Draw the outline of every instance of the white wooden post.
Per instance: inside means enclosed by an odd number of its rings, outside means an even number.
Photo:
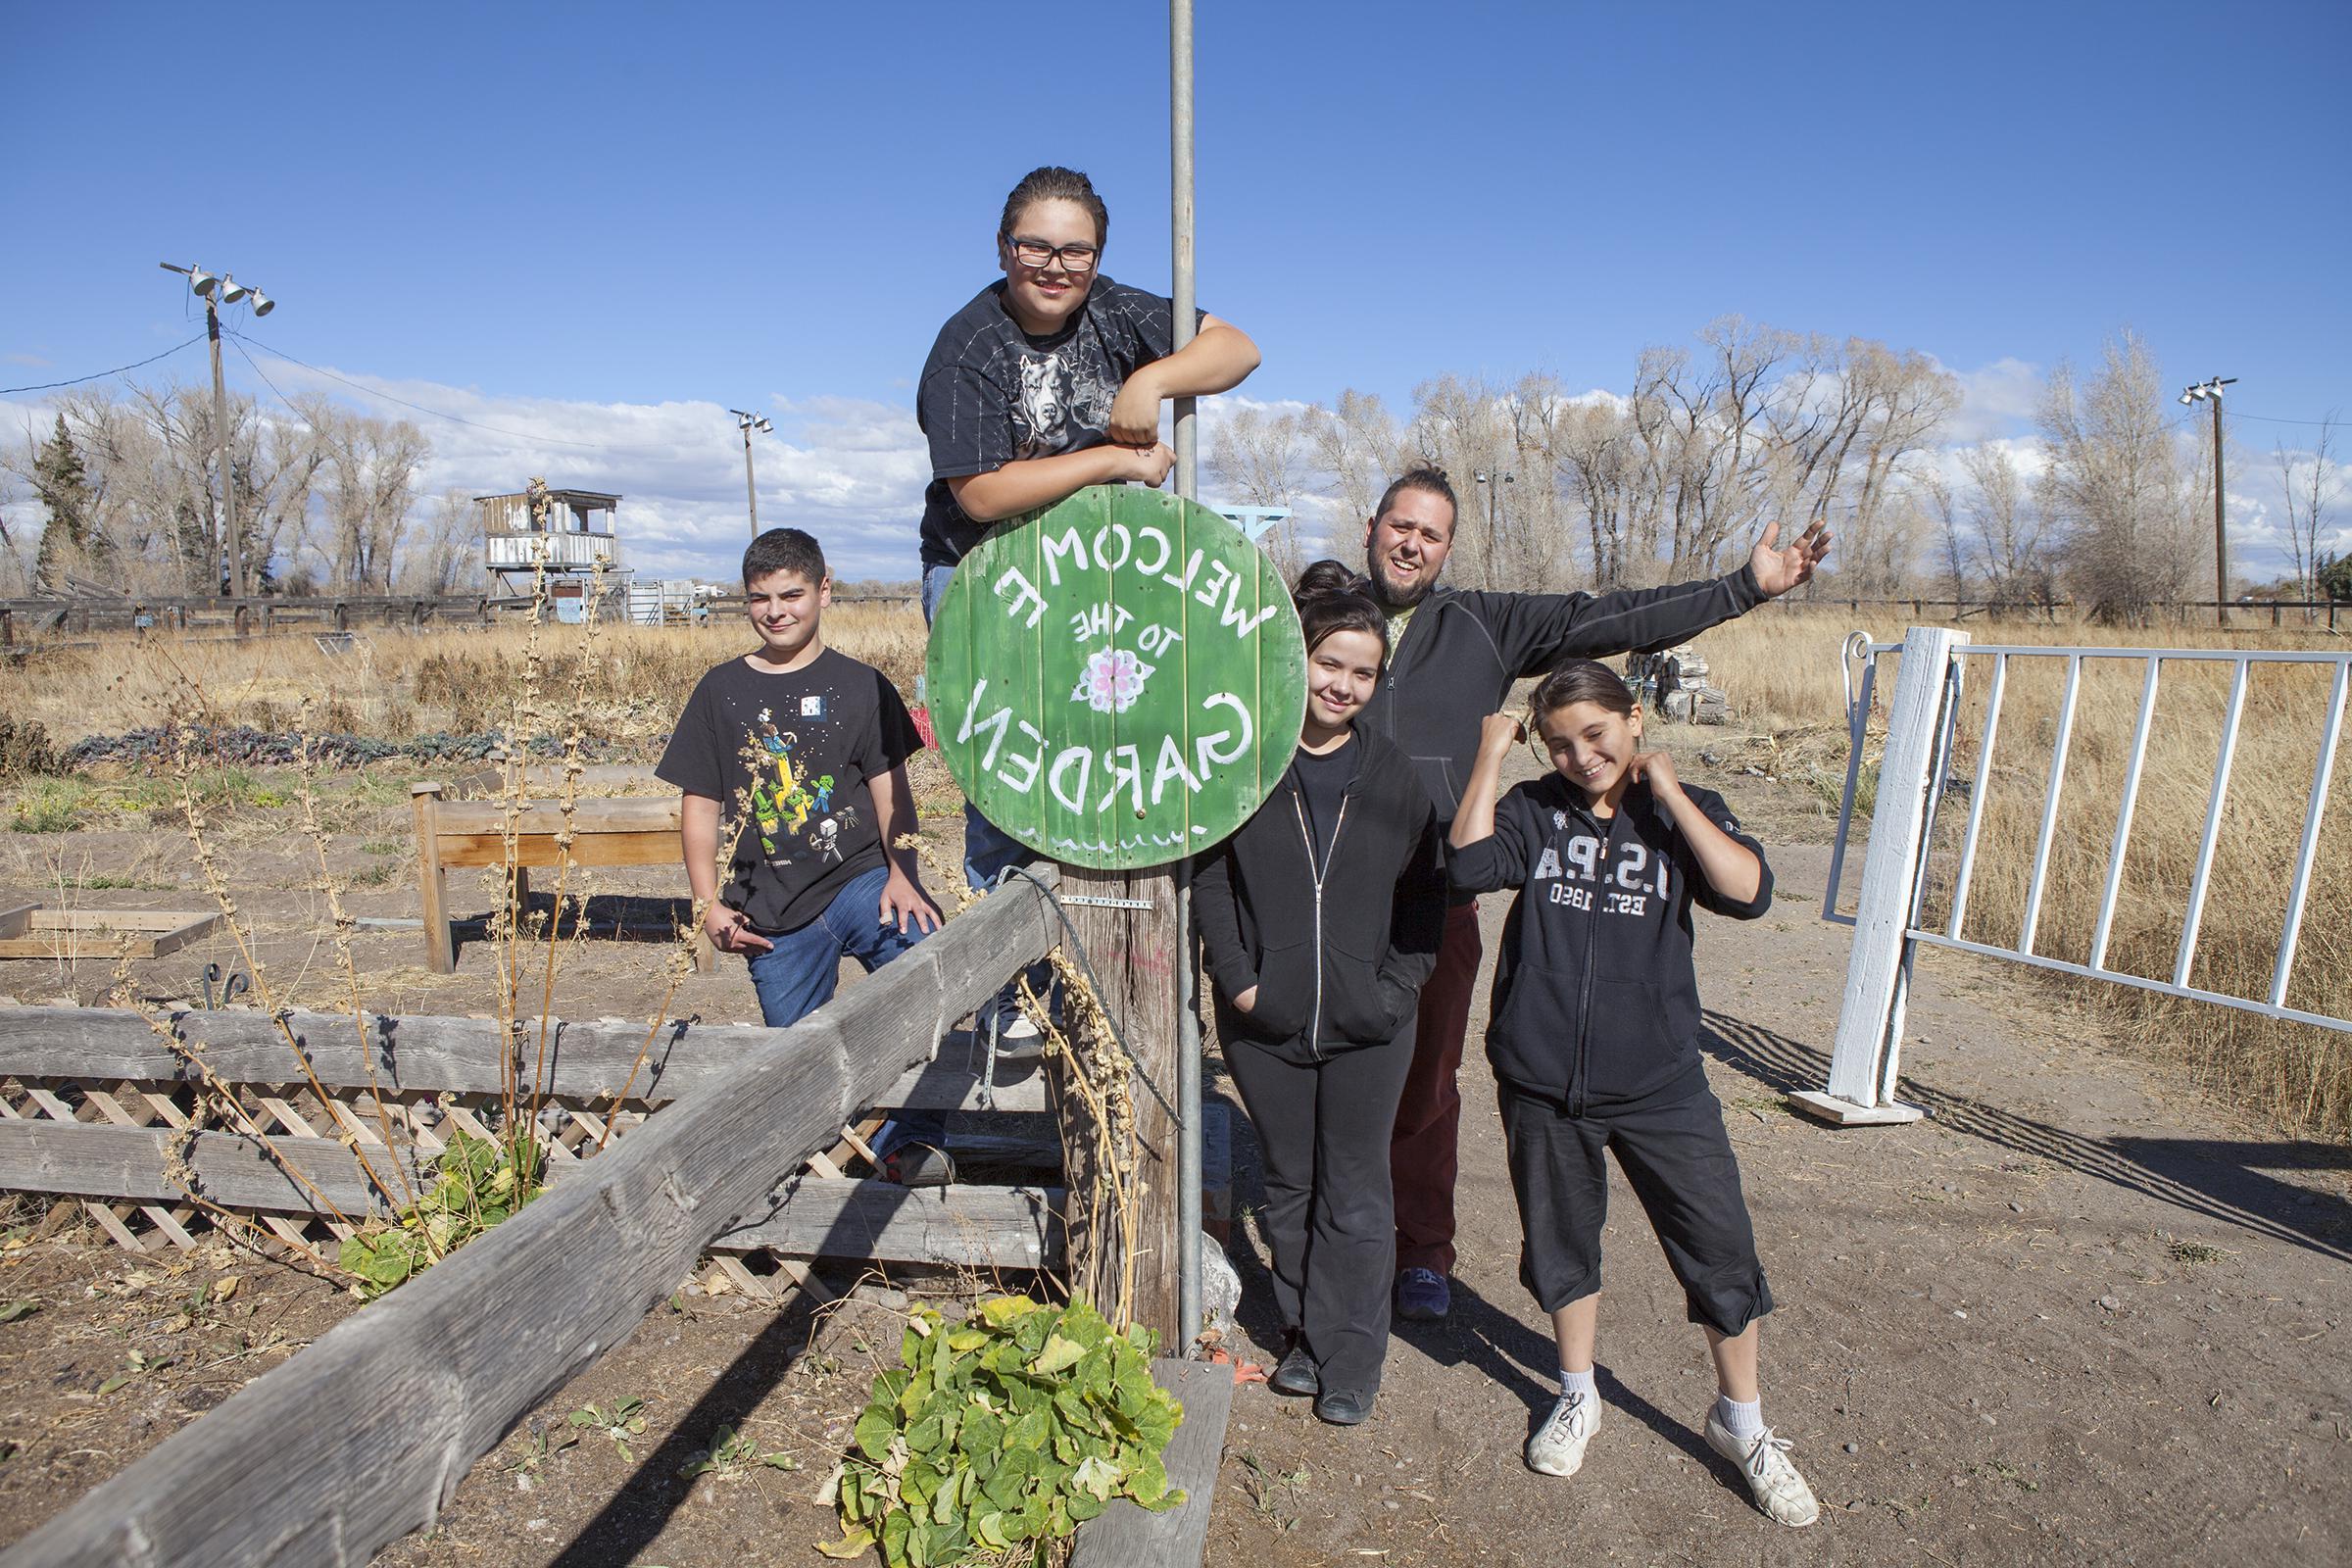
[[[1855,925],[1827,1092],[1796,1092],[1788,1098],[1800,1110],[1842,1126],[1917,1121],[1925,1112],[1895,1101],[1909,930],[1928,848],[1923,841],[1935,780],[1932,775],[1953,650],[1969,640],[1966,633],[1939,627],[1912,627],[1906,634],[1889,712],[1887,736],[1876,793]]]

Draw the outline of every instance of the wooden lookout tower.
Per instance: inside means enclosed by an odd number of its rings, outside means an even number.
[[[485,567],[495,576],[504,595],[530,594],[535,566],[543,561],[551,595],[566,619],[574,615],[600,562],[611,586],[617,589],[620,565],[614,522],[619,495],[573,489],[552,489],[535,476],[523,492],[478,496],[472,499],[480,520]]]

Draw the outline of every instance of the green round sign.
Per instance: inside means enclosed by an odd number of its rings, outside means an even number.
[[[1298,618],[1279,571],[1235,526],[1204,507],[1159,491],[1095,485],[1045,511],[996,526],[958,565],[930,631],[927,685],[935,733],[955,779],[991,823],[1053,859],[1102,869],[1132,869],[1173,861],[1220,842],[1253,813],[1293,758],[1304,716],[1304,651]]]

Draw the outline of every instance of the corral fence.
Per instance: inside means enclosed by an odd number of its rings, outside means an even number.
[[[86,596],[0,600],[0,649],[16,655],[109,634],[233,638],[293,634],[341,635],[367,628],[488,627],[503,614],[529,612],[533,596],[473,595],[426,596],[373,595],[309,596]],[[644,585],[651,598],[641,597],[637,588],[616,581],[609,585],[610,624],[704,624],[741,614],[741,591],[702,596],[676,594],[661,583]],[[836,589],[834,603],[919,606],[919,596],[912,592]],[[569,614],[578,600],[541,600],[547,613]]]
[[[1896,1099],[1905,1005],[1919,947],[1939,947],[2289,1021],[2352,1033],[2340,996],[2309,1007],[2288,1004],[2314,879],[2343,877],[2344,865],[2319,866],[2319,853],[2352,677],[2352,653],[1974,644],[1963,631],[1913,626],[1900,643],[1877,643],[1859,631],[1847,639],[1849,755],[1822,918],[1852,925],[1854,933],[1827,1089],[1793,1097],[1805,1109],[1841,1125],[1908,1121],[1921,1113]],[[2282,918],[2267,983],[2242,995],[2192,982],[2236,761],[2244,742],[2250,683],[2300,668],[2327,682],[2325,699],[2271,708],[2275,726],[2316,740],[2291,868],[2261,896],[2284,896]],[[2172,961],[2159,973],[2132,972],[2110,963],[2110,950],[2165,673],[2227,671],[2227,691],[2192,872]],[[2053,856],[2087,667],[2113,662],[2139,669],[2137,708],[2117,789],[2094,919],[2061,944],[2043,928]],[[2027,751],[2026,768],[2049,747],[2017,938],[2004,943],[1967,925],[1989,789],[2004,740]],[[1851,822],[1865,773],[1865,745],[1881,661],[1889,655],[1899,660],[1877,774],[1858,902],[1851,915],[1837,906]],[[2003,699],[2022,677],[2060,675],[2064,682],[2046,735],[2037,716],[2022,744],[2002,730]],[[1956,798],[1967,803],[1955,849],[1938,859],[1936,821]],[[1972,737],[1960,727],[1964,694],[1973,681],[1984,682],[1983,716]],[[1976,757],[1968,778],[1950,772],[1960,746],[1973,740]],[[2056,956],[2048,950],[2082,937],[2081,960]],[[1943,878],[1938,918],[1926,919],[1931,888]]]
[[[1044,1087],[1009,1092],[937,1051],[952,1026],[1070,930],[1048,869],[1035,881],[1013,881],[800,1024],[781,1030],[666,1025],[658,1034],[623,1108],[612,1109],[647,1034],[643,1024],[563,1022],[551,1029],[546,1066],[561,1112],[550,1146],[550,1189],[510,1219],[349,1319],[157,1446],[1,1557],[0,1564],[343,1564],[431,1522],[472,1465],[534,1406],[626,1336],[712,1250],[916,1256],[1037,1268],[1054,1245],[1054,1191],[1000,1194],[996,1215],[944,1196],[800,1173],[860,1113],[878,1105],[1045,1104]],[[131,1010],[0,1007],[0,1058],[11,1086],[0,1121],[0,1188],[91,1195],[117,1239],[141,1247],[189,1235],[189,1194],[271,1215],[282,1238],[309,1246],[323,1223],[311,1198],[245,1135],[191,1131],[193,1059],[288,1132],[269,1142],[353,1215],[380,1207],[348,1144],[410,1161],[431,1152],[426,1129],[390,1152],[377,1141],[376,1095],[400,1127],[428,1097],[456,1128],[478,1127],[506,1052],[535,1052],[530,1034],[509,1041],[495,1021],[295,1014],[287,1020],[329,1101],[296,1105],[287,1085],[306,1077],[278,1030],[259,1011],[187,1012],[172,1018],[172,1045]],[[587,1156],[608,1116],[629,1125],[600,1155]]]

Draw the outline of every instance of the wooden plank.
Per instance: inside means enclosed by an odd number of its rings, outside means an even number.
[[[32,1119],[0,1119],[0,1190],[52,1193],[144,1202],[179,1201],[188,1195],[167,1176],[170,1129]],[[316,1210],[312,1196],[245,1136],[223,1132],[197,1133],[189,1162],[196,1175],[200,1194],[224,1206],[305,1214]],[[371,1190],[354,1154],[337,1140],[270,1134],[267,1142],[344,1212],[359,1216],[383,1205],[370,1203]]]
[[[749,1054],[495,1230],[382,1300],[372,1303],[170,1438],[0,1557],[0,1568],[142,1562],[296,1565],[363,1562],[390,1540],[430,1523],[471,1466],[527,1411],[629,1333],[719,1235],[765,1211],[774,1169],[793,1167],[832,1140],[851,1113],[923,1056],[948,1024],[993,994],[1010,967],[1043,953],[1053,933],[1046,902],[1024,884],[1003,890],[788,1032],[777,1050]],[[527,1334],[489,1332],[486,1325],[531,1323]]]
[[[26,929],[32,911],[39,906],[33,903],[9,906],[0,906],[0,939],[19,936]]]
[[[900,1187],[896,1184],[802,1177],[770,1210],[711,1244],[734,1251],[768,1248],[798,1257],[880,1257],[884,1260],[1033,1270],[1060,1257],[1059,1187]],[[175,1203],[188,1196],[166,1172],[171,1129],[0,1118],[0,1191],[48,1192],[135,1203]],[[199,1133],[188,1157],[200,1194],[226,1208],[265,1208],[275,1213],[327,1213],[301,1184],[238,1133]],[[354,1218],[389,1210],[355,1155],[336,1139],[271,1135],[268,1143],[336,1207]],[[548,1170],[548,1188],[561,1191],[584,1163],[569,1160]],[[368,1159],[387,1159],[378,1144]]]
[[[1176,1396],[1183,1408],[1183,1418],[1163,1458],[1171,1485],[1185,1489],[1186,1500],[1176,1508],[1153,1514],[1122,1498],[1077,1531],[1070,1568],[1187,1568],[1202,1563],[1216,1479],[1220,1468],[1234,1392],[1231,1366],[1162,1358],[1152,1364],[1153,1382]]]
[[[774,1214],[717,1238],[716,1248],[738,1250],[764,1247],[795,1257],[840,1257],[1019,1269],[1040,1269],[1058,1259],[1060,1249],[1056,1211],[1063,1198],[1061,1190],[962,1185],[937,1188],[907,1188],[891,1182],[803,1177],[793,1184]]]
[[[368,1015],[365,1039],[349,1014],[293,1012],[285,1019],[323,1087],[343,1092],[368,1089],[370,1060],[384,1094],[499,1092],[498,1024],[488,1019]],[[0,1076],[77,1082],[177,1083],[192,1080],[192,1071],[132,1009],[0,1005]],[[757,1026],[694,1024],[681,1019],[663,1026],[636,1074],[630,1101],[662,1103],[702,1087],[745,1055],[780,1049],[788,1032]],[[293,1052],[268,1015],[250,1008],[191,1009],[170,1013],[169,1021],[220,1080],[281,1086],[306,1081]],[[618,1093],[648,1034],[642,1022],[558,1020],[551,1026],[548,1094],[583,1105]],[[943,1043],[937,1059],[918,1062],[881,1090],[874,1106],[980,1109],[977,1071],[983,1057],[960,1031]],[[1048,1106],[1043,1068],[1034,1061],[999,1064],[996,1109],[1036,1111]],[[842,996],[851,998],[871,979],[853,984]]]
[[[667,832],[672,837],[672,856],[677,854],[676,836],[680,829],[680,797],[675,792],[664,797],[576,798],[571,825],[575,833]],[[494,799],[443,803],[439,808],[437,830],[444,837],[475,836],[502,837],[508,825],[506,803]],[[552,836],[564,830],[565,822],[560,804],[534,798],[514,814],[514,831],[519,836]]]
[[[583,826],[576,830],[570,853],[571,864],[585,866],[678,865],[683,879],[679,832],[675,825],[665,830],[610,830]],[[441,864],[452,868],[501,866],[509,863],[510,843],[500,834],[454,834],[444,830],[437,839]],[[564,857],[553,834],[533,833],[519,835],[512,842],[513,864],[545,867],[560,864]],[[444,807],[444,814],[456,808]]]

